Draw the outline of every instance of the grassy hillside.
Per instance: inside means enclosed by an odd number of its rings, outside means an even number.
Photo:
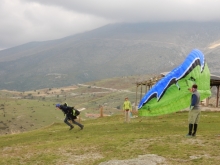
[[[84,120],[96,118],[100,113],[100,105],[104,107],[104,114],[107,115],[120,114],[121,106],[123,102],[125,97],[129,97],[132,103],[134,104],[136,95],[135,91],[136,87],[134,82],[138,80],[138,76],[132,76],[128,77],[124,77],[108,79],[104,79],[100,81],[92,82],[87,83],[59,88],[53,88],[39,89],[37,90],[20,92],[16,91],[8,91],[4,90],[0,91],[0,129],[0,134],[8,134],[15,133],[24,132],[40,128],[51,124],[54,122],[62,122],[64,117],[61,111],[58,111],[55,107],[55,103],[62,103],[67,102],[71,106],[73,106],[78,109],[84,109],[81,113],[81,120]],[[94,117],[88,115],[91,114],[95,114]],[[146,78],[150,76],[142,76]]]
[[[199,125],[197,138],[187,138],[184,136],[187,132],[187,112],[182,112],[158,117],[140,117],[132,119],[131,124],[123,123],[124,119],[122,115],[117,115],[90,120],[83,121],[85,128],[81,131],[76,126],[71,132],[63,122],[58,122],[38,130],[17,134],[0,136],[0,164],[10,165],[13,164],[35,164],[62,165],[66,164],[83,165],[96,165],[102,162],[110,160],[122,160],[136,158],[140,155],[151,154],[155,154],[165,158],[165,164],[174,165],[178,164],[185,165],[195,165],[218,164],[220,159],[219,154],[220,141],[219,132],[220,122],[219,124],[220,112],[202,112],[201,120]]]
[[[140,76],[131,76],[107,79],[99,81],[59,88],[49,88],[23,92],[2,90],[0,93],[0,135],[0,164],[10,165],[19,164],[46,164],[51,165],[55,164],[60,165],[68,164],[81,165],[95,165],[112,159],[121,160],[136,158],[140,155],[155,154],[164,158],[167,164],[175,165],[178,164],[188,165],[193,164],[218,164],[220,158],[218,154],[220,145],[218,133],[220,125],[219,121],[220,113],[211,111],[203,112],[199,126],[198,137],[190,139],[184,137],[188,130],[187,117],[187,112],[181,112],[159,117],[142,117],[132,118],[131,123],[124,123],[124,118],[122,114],[121,107],[125,97],[129,97],[132,103],[135,103],[136,93],[136,89],[135,82],[140,80]],[[85,127],[81,132],[77,126],[70,131],[63,121],[64,116],[61,111],[55,109],[55,104],[65,102],[79,109],[86,109],[81,112],[80,118]],[[89,117],[88,114],[99,114],[99,107],[101,104],[104,108],[104,114],[109,115],[102,118],[93,117]],[[152,76],[141,76],[141,80],[150,78]],[[212,96],[210,103],[215,102]],[[207,111],[211,107],[203,108]]]
[[[100,105],[103,106],[104,115],[112,115],[121,114],[122,105],[125,97],[129,97],[129,98],[135,110],[136,94],[136,86],[135,81],[146,80],[154,75],[145,76],[137,76],[121,77],[109,79],[104,79],[99,81],[76,85],[59,88],[51,88],[41,89],[30,91],[19,92],[15,91],[8,91],[4,90],[0,91],[0,135],[5,134],[9,134],[29,131],[41,128],[49,125],[55,122],[62,122],[64,117],[61,111],[57,110],[55,107],[55,103],[62,103],[67,102],[70,106],[74,106],[76,109],[83,110],[81,113],[81,120],[84,121],[89,119],[93,119],[98,117],[100,113]],[[212,96],[209,102],[210,106],[216,104],[216,94],[214,91]],[[137,95],[138,102],[141,96],[139,87]],[[143,87],[143,91],[142,96],[145,92],[145,87]]]
[[[1,98],[0,103],[1,116],[0,123],[0,134],[7,134],[23,132],[32,130],[40,128],[50,124],[57,121],[61,121],[62,120],[62,116],[60,112],[56,111],[52,103],[43,101],[23,99],[5,99]]]

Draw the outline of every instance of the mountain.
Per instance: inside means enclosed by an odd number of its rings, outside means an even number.
[[[218,74],[219,67],[220,45],[220,22],[206,22],[202,23],[194,22],[173,22],[171,23],[137,23],[133,24],[125,23],[112,24],[87,32],[55,40],[40,42],[33,42],[0,51],[0,89],[17,90],[21,91],[66,86],[74,84],[114,77],[149,74],[157,74],[174,68],[184,61],[185,57],[190,53],[192,49],[198,48],[203,52],[208,63],[210,70],[213,74]]]

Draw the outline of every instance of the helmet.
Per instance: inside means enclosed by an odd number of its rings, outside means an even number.
[[[60,104],[56,104],[56,107],[60,107]]]

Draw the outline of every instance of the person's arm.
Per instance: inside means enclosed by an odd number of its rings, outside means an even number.
[[[66,114],[63,106],[61,105],[60,104],[60,109],[61,109],[65,117]]]
[[[192,97],[191,106],[190,104],[190,109],[191,111],[194,107],[197,101],[197,98],[195,94],[193,94]]]

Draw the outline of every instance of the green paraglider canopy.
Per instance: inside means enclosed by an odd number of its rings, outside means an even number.
[[[145,95],[141,100],[138,108],[139,116],[157,116],[174,112],[184,109],[188,107],[190,103],[191,93],[189,90],[193,84],[197,84],[201,99],[202,100],[210,96],[211,95],[210,86],[210,72],[207,64],[205,60],[204,56],[201,51],[197,50],[193,50],[181,65],[174,69],[170,72],[163,78],[154,85]]]

